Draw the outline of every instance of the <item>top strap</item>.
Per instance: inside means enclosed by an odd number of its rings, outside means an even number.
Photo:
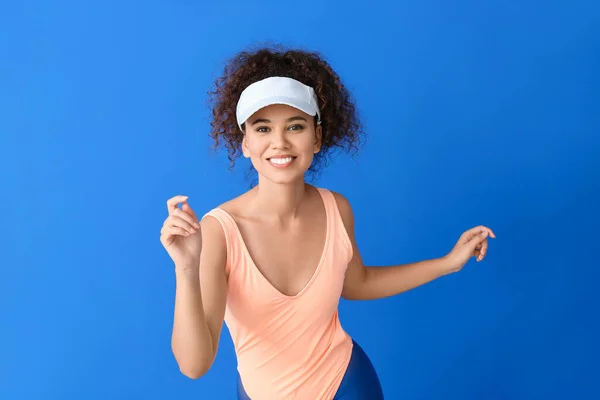
[[[221,225],[225,235],[227,250],[227,261],[226,272],[229,274],[231,266],[235,259],[234,255],[239,246],[235,221],[228,212],[218,207],[207,212],[202,218],[203,219],[208,216],[215,218]]]

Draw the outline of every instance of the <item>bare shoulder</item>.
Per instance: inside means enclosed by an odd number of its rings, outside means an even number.
[[[224,228],[219,220],[209,213],[203,217],[200,223],[202,231],[203,246],[203,253],[211,258],[217,258],[219,262],[226,254],[227,248],[227,241]],[[215,207],[223,210],[229,214],[235,219],[237,219],[241,213],[241,206],[247,193],[247,192],[237,197],[229,200]]]
[[[214,217],[207,215],[201,219],[200,223],[202,235],[203,249],[206,248],[205,244],[220,245],[225,245],[225,234],[222,226],[220,222]]]
[[[203,238],[203,250],[207,248],[207,252],[214,253],[215,250],[223,255],[226,255],[226,250],[227,242],[224,228],[218,219],[208,214],[200,222]],[[241,195],[227,201],[215,207],[224,211],[234,218],[236,224],[242,214],[243,216],[243,207],[242,207],[249,192],[246,192]]]
[[[236,219],[241,218],[244,214],[244,210],[243,205],[247,203],[247,199],[249,198],[252,191],[252,190],[247,191],[242,194],[227,201],[219,205],[218,207],[226,212]]]

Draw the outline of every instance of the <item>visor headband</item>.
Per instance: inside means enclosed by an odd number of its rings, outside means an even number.
[[[285,77],[269,77],[249,85],[242,93],[236,107],[236,117],[240,130],[242,130],[242,125],[252,114],[265,107],[274,104],[284,104],[293,107],[313,116],[317,115],[319,125],[321,122],[321,116],[319,111],[317,98],[313,88],[302,83],[294,79]]]

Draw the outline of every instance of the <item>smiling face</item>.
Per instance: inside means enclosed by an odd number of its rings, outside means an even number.
[[[248,118],[245,124],[245,133],[242,145],[242,150],[245,157],[249,158],[260,176],[276,183],[288,183],[300,179],[304,180],[304,175],[311,165],[315,154],[320,151],[321,139],[321,125],[315,127],[314,117],[295,108],[285,105],[275,104],[263,108]]]

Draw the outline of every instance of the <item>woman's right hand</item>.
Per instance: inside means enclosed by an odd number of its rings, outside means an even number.
[[[167,206],[169,215],[164,222],[161,232],[160,240],[166,250],[177,268],[189,269],[198,269],[202,244],[202,238],[201,231],[198,219],[195,213],[187,202],[188,196],[174,196],[167,201]],[[182,202],[182,208],[177,207]]]

